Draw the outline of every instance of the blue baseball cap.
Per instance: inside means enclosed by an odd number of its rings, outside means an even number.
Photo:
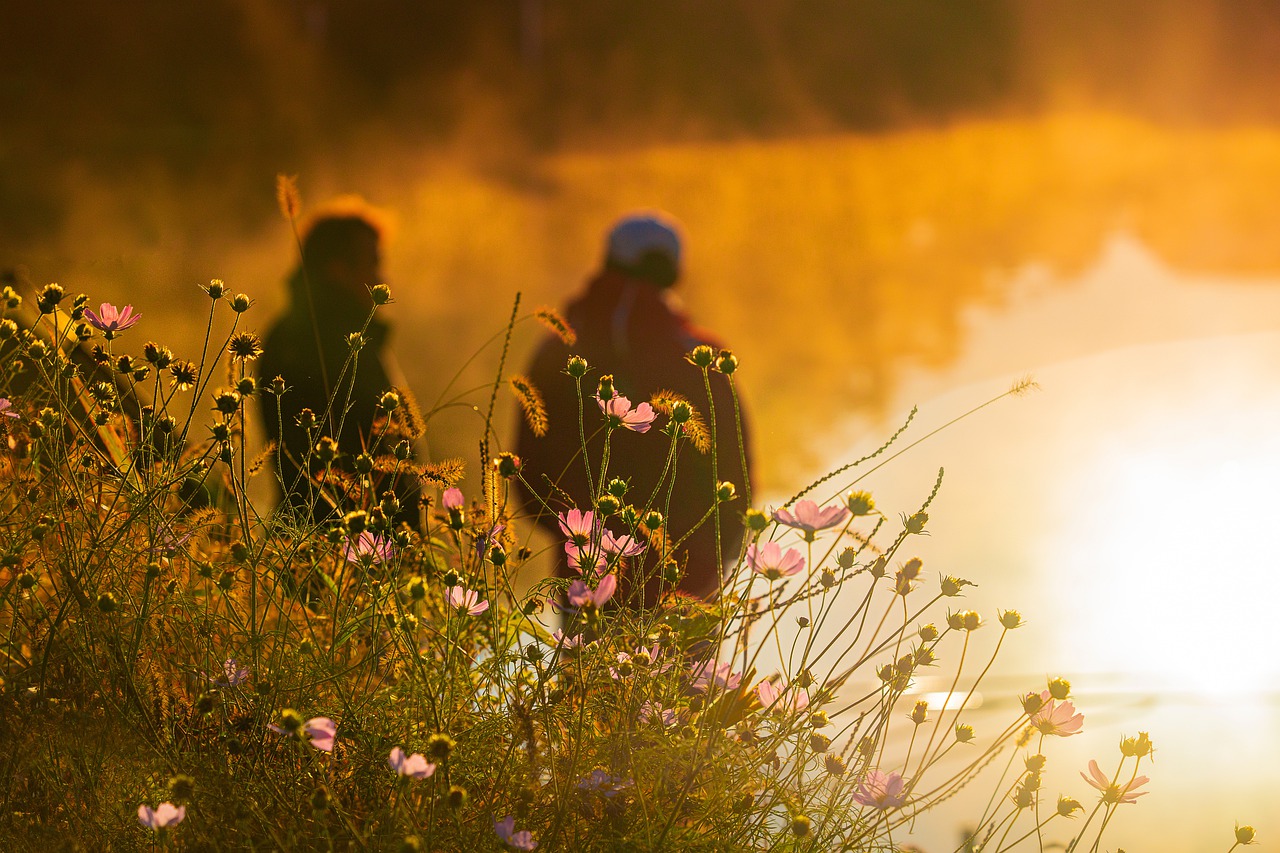
[[[678,271],[681,260],[681,242],[674,223],[654,214],[632,214],[622,218],[611,229],[607,238],[606,261],[625,267],[634,265],[647,255],[655,252],[664,255]]]

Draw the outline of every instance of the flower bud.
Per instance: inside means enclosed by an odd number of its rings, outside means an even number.
[[[729,350],[721,350],[715,361],[714,366],[717,371],[725,375],[731,375],[736,372],[738,365],[738,359]]]
[[[428,738],[425,749],[426,756],[434,762],[442,762],[448,759],[455,745],[454,741],[449,735],[441,733],[435,733]]]
[[[939,637],[939,632],[936,626],[932,622],[922,626],[918,630],[918,634],[921,639],[926,642],[931,642]]]
[[[425,581],[421,578],[415,578],[408,584],[408,593],[411,599],[415,601],[422,601],[426,596],[426,586]]]
[[[975,735],[973,727],[968,724],[957,723],[955,727],[955,737],[958,743],[969,743],[974,739]]]
[[[1064,817],[1069,817],[1076,811],[1083,811],[1084,807],[1078,800],[1064,795],[1060,795],[1056,809],[1058,815]]]
[[[832,740],[827,736],[817,732],[809,734],[808,743],[809,747],[816,753],[825,753],[829,748]]]
[[[1028,692],[1022,699],[1022,705],[1024,713],[1029,716],[1035,714],[1044,706],[1045,701],[1038,692]]]
[[[947,623],[950,630],[963,630],[964,624],[964,611],[959,611],[954,613],[949,612],[947,616]]]
[[[1137,737],[1122,737],[1120,744],[1120,749],[1123,756],[1141,758],[1153,753],[1153,747],[1150,739],[1148,733],[1141,731]]]
[[[330,808],[331,800],[329,793],[322,787],[317,787],[313,792],[309,800],[314,813],[324,813]]]
[[[387,391],[381,395],[378,405],[383,411],[390,412],[398,409],[401,403],[400,396],[394,391]]]
[[[963,615],[963,626],[965,631],[976,631],[982,624],[981,616],[975,611],[965,611]]]
[[[1023,623],[1021,615],[1017,610],[1009,610],[999,612],[999,620],[1003,627],[1008,630],[1012,630],[1020,627]]]
[[[246,312],[250,308],[252,301],[245,293],[239,293],[230,299],[230,306],[235,313],[240,314]]]
[[[884,556],[880,556],[867,568],[867,572],[876,580],[884,577],[887,570],[887,561]]]
[[[612,374],[606,374],[601,377],[598,384],[596,396],[602,400],[610,400],[617,394],[614,386]]]
[[[810,619],[806,616],[798,616],[796,621],[797,621],[798,626],[802,629],[808,628],[810,624]]]
[[[1039,774],[1044,768],[1047,762],[1047,757],[1042,754],[1037,754],[1026,757],[1025,761],[1025,766],[1028,772],[1035,774]]]
[[[791,833],[798,838],[803,838],[809,836],[811,829],[811,821],[806,815],[797,815],[792,820],[790,827]]]
[[[175,802],[180,804],[190,800],[194,794],[195,786],[195,779],[189,775],[183,774],[177,774],[169,779],[168,784],[168,788],[171,799]]]
[[[687,401],[679,400],[672,405],[671,414],[671,420],[677,424],[682,424],[686,423],[692,419],[693,413],[692,407]]]
[[[109,592],[100,595],[97,600],[97,606],[100,611],[104,613],[111,613],[116,609],[117,603],[113,594]]]
[[[566,368],[566,373],[573,378],[578,379],[583,377],[588,370],[588,364],[584,358],[575,355],[569,358]]]
[[[229,389],[222,389],[215,394],[214,399],[215,409],[222,414],[227,415],[233,415],[239,410],[241,399],[240,394]]]
[[[715,351],[709,346],[703,345],[699,345],[686,355],[686,359],[695,366],[701,368],[707,368],[711,366],[715,357]]]
[[[316,426],[316,417],[314,412],[309,407],[301,409],[296,418],[297,425],[304,430],[308,431],[312,429]]]
[[[370,291],[372,300],[375,306],[385,305],[391,301],[391,291],[387,284],[383,283],[374,286]]]
[[[798,674],[794,680],[795,684],[802,689],[806,689],[813,685],[814,679],[810,670],[805,669]]]
[[[736,496],[736,488],[732,482],[728,481],[722,481],[717,485],[716,492],[716,497],[719,502],[726,502],[734,500]]]
[[[929,517],[927,513],[923,511],[919,511],[904,520],[904,527],[909,534],[921,534],[928,521]]]
[[[942,594],[946,596],[953,597],[960,595],[964,586],[971,585],[975,585],[970,582],[953,576],[947,575],[942,578],[941,583]]]
[[[769,522],[768,516],[760,510],[754,509],[748,509],[744,515],[744,524],[747,529],[757,533],[763,531],[767,526]]]
[[[1071,686],[1069,680],[1059,677],[1048,680],[1048,687],[1051,697],[1059,701],[1065,700],[1069,697]]]
[[[345,531],[352,537],[357,537],[367,529],[369,518],[368,513],[362,510],[358,510],[347,513],[342,520],[342,524]]]
[[[47,285],[42,289],[37,298],[37,304],[40,314],[48,314],[52,312],[65,296],[65,290],[55,282]]]
[[[304,721],[300,714],[292,708],[285,708],[280,713],[276,724],[282,729],[289,733],[294,734],[302,728]]]
[[[829,568],[824,567],[820,576],[820,583],[824,588],[829,589],[835,585],[837,580],[835,573]]]
[[[223,297],[226,291],[225,283],[219,279],[212,279],[208,285],[201,285],[201,287],[211,299],[217,300]]]
[[[516,476],[522,468],[523,463],[520,457],[513,453],[509,452],[501,452],[493,461],[493,466],[498,475],[504,478],[510,478]]]
[[[338,447],[337,442],[330,437],[324,435],[317,443],[315,447],[316,458],[323,464],[329,464],[335,459],[338,453]]]
[[[927,721],[928,717],[928,702],[925,700],[917,700],[909,716],[912,721],[915,725],[920,725]]]
[[[601,496],[597,504],[597,510],[603,515],[607,517],[616,514],[620,508],[620,502],[611,495],[606,494]]]
[[[651,530],[658,530],[664,525],[665,520],[661,512],[657,510],[651,510],[646,512],[643,518],[643,522],[644,526]]]
[[[467,792],[465,788],[457,785],[452,785],[449,790],[446,796],[446,803],[449,808],[453,810],[458,810],[464,805],[467,799]]]
[[[267,384],[267,391],[273,395],[278,397],[284,394],[287,389],[283,377],[278,375]]]
[[[871,493],[864,491],[851,491],[846,497],[846,506],[854,517],[858,517],[868,515],[875,510],[875,503]]]
[[[833,753],[828,753],[824,759],[824,764],[826,772],[831,775],[836,776],[843,775],[846,771],[846,765],[844,761],[840,756]]]
[[[1255,831],[1253,827],[1249,825],[1241,826],[1237,825],[1235,828],[1235,838],[1237,843],[1241,845],[1250,845],[1254,843],[1255,837]]]

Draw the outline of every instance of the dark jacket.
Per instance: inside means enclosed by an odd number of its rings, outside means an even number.
[[[551,336],[539,346],[528,374],[545,399],[550,431],[539,439],[522,420],[515,447],[524,464],[524,477],[544,498],[549,494],[548,479],[570,496],[579,509],[590,509],[590,490],[580,454],[578,403],[573,380],[563,373],[569,356],[578,354],[588,361],[591,371],[583,381],[585,431],[593,475],[598,478],[603,446],[603,417],[594,396],[600,375],[613,374],[615,389],[635,406],[662,390],[675,392],[690,401],[710,428],[707,397],[701,372],[684,358],[694,347],[705,344],[719,351],[721,344],[712,335],[693,326],[686,316],[671,306],[663,290],[615,270],[607,270],[590,281],[584,294],[567,306],[566,317],[579,337],[572,347]],[[717,419],[718,479],[734,482],[740,498],[720,508],[721,552],[727,564],[736,559],[743,540],[742,496],[750,474],[750,438],[744,421],[743,432],[749,471],[743,471],[731,391],[726,377],[712,370],[710,378]],[[655,508],[668,514],[667,533],[678,540],[711,509],[713,491],[712,456],[702,454],[682,439],[674,488],[668,505],[664,488],[655,501]],[[612,436],[610,474],[630,479],[628,501],[641,509],[661,477],[669,449],[669,438],[656,428],[642,435],[618,428]],[[683,546],[677,558],[687,564],[681,591],[708,598],[718,590],[722,569],[716,564],[715,525],[710,519]],[[620,597],[637,604],[640,575],[644,575],[644,603],[654,605],[663,586],[656,574],[657,566],[630,566],[620,585]],[[563,539],[555,517],[526,494],[525,510],[559,540]],[[625,532],[619,519],[609,524],[616,534]],[[549,501],[558,512],[566,509],[563,499]],[[573,574],[562,559],[559,570],[561,577]],[[659,415],[658,427],[668,420]]]
[[[351,473],[351,458],[362,452],[387,454],[402,436],[394,433],[376,445],[375,422],[379,420],[378,402],[382,394],[392,388],[392,380],[383,362],[390,328],[376,316],[364,332],[366,342],[351,365],[347,363],[351,352],[346,336],[363,328],[370,308],[342,292],[313,281],[315,314],[314,330],[302,275],[297,271],[290,279],[291,302],[287,311],[268,332],[258,368],[262,385],[281,375],[288,390],[279,400],[270,393],[259,393],[267,438],[279,443],[281,463],[280,479],[286,500],[305,518],[318,522],[358,507],[359,501],[337,484],[320,490],[314,476],[325,468],[312,454],[314,443],[296,421],[303,409],[311,409],[318,424],[315,436],[336,437],[343,458],[336,467],[339,472]],[[397,519],[411,521],[417,518],[418,483],[412,474],[401,474],[393,483],[375,474],[375,496],[392,487],[402,504]]]

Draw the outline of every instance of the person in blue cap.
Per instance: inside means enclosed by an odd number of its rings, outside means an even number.
[[[661,392],[673,392],[691,403],[705,424],[710,424],[703,374],[685,358],[698,346],[710,347],[717,355],[724,347],[714,335],[695,326],[678,306],[672,291],[682,271],[682,243],[676,224],[664,214],[644,212],[622,217],[608,233],[602,267],[589,281],[584,292],[566,306],[565,317],[579,336],[573,347],[551,335],[538,347],[527,375],[544,397],[549,430],[540,437],[522,420],[514,446],[523,463],[523,477],[539,494],[525,496],[525,511],[558,540],[565,536],[557,516],[572,508],[590,511],[592,491],[582,462],[579,432],[579,403],[573,380],[565,375],[567,360],[576,354],[586,360],[591,371],[582,382],[587,409],[583,423],[592,470],[597,478],[603,447],[603,418],[594,398],[601,375],[612,375],[612,387],[636,406]],[[737,559],[743,540],[742,508],[719,505],[720,549],[717,557],[716,524],[709,518],[673,554],[681,570],[677,588],[672,574],[649,555],[629,560],[615,597],[626,606],[651,606],[672,587],[690,595],[711,599],[719,589],[725,568]],[[664,487],[654,504],[666,515],[664,531],[673,543],[699,524],[713,507],[714,484],[712,455],[681,441],[673,490],[668,503]],[[620,428],[612,434],[610,471],[630,481],[624,501],[642,509],[666,470],[670,441],[657,430],[644,434]],[[717,424],[715,477],[733,483],[741,495],[750,482],[750,437],[743,417],[744,452],[740,452],[733,396],[726,376],[713,370],[710,375]],[[557,572],[562,577],[578,576],[562,556]],[[621,518],[607,521],[614,534],[626,534]]]

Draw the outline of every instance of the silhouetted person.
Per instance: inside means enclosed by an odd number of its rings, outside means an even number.
[[[398,371],[389,366],[388,325],[377,315],[363,329],[374,305],[371,289],[381,283],[381,229],[369,213],[355,212],[320,216],[306,229],[302,242],[303,263],[288,277],[290,304],[266,336],[258,373],[264,386],[280,375],[288,389],[281,397],[260,393],[267,437],[280,443],[281,477],[286,499],[303,520],[322,521],[357,507],[352,491],[355,456],[365,452],[375,457],[390,454],[395,443],[405,437],[394,430],[384,433],[385,417],[378,400],[393,387]],[[393,491],[401,506],[390,517],[411,522],[417,518],[418,489],[415,474],[403,471],[395,480]],[[313,451],[319,436],[336,438],[341,456],[335,466],[337,474],[321,486],[315,477],[326,467]],[[392,484],[384,472],[371,472],[376,503]],[[352,363],[348,336],[364,329],[365,342]],[[310,435],[298,421],[308,409],[315,425]]]
[[[547,478],[571,498],[579,510],[591,509],[591,492],[580,455],[578,403],[573,380],[564,374],[569,356],[580,355],[589,363],[591,372],[582,380],[585,407],[583,420],[593,475],[598,478],[603,444],[603,416],[594,397],[600,375],[612,374],[615,389],[635,406],[661,391],[675,392],[689,401],[711,427],[702,373],[685,358],[698,345],[710,346],[719,354],[721,343],[709,333],[695,327],[677,306],[671,290],[681,273],[681,241],[674,227],[658,215],[633,215],[621,219],[608,234],[602,270],[590,280],[584,293],[567,306],[565,316],[579,337],[572,347],[550,336],[535,353],[528,375],[544,396],[550,429],[541,439],[522,420],[516,443],[525,478],[544,499],[551,494]],[[740,498],[720,508],[721,552],[726,563],[735,560],[744,537],[742,495],[750,473],[743,471],[732,396],[726,376],[712,370],[710,377],[717,421],[718,478],[735,484]],[[610,474],[630,479],[627,501],[643,509],[665,467],[671,440],[656,428],[644,434],[617,428],[611,439]],[[682,438],[665,530],[673,541],[685,535],[711,509],[714,486],[711,454],[702,454]],[[706,599],[717,592],[723,569],[717,562],[714,520],[709,518],[674,556],[687,569],[678,589]],[[638,604],[638,574],[644,574],[643,602],[651,607],[670,584],[663,581],[651,558],[643,567],[631,563],[620,581],[618,600]],[[525,510],[560,542],[565,538],[554,515],[526,494]],[[658,510],[668,512],[665,485],[653,503]],[[576,577],[561,554],[557,573],[562,577]],[[627,532],[619,518],[607,524],[616,535]],[[558,513],[568,509],[554,494],[548,501]],[[749,460],[750,445],[744,422],[743,433]]]

